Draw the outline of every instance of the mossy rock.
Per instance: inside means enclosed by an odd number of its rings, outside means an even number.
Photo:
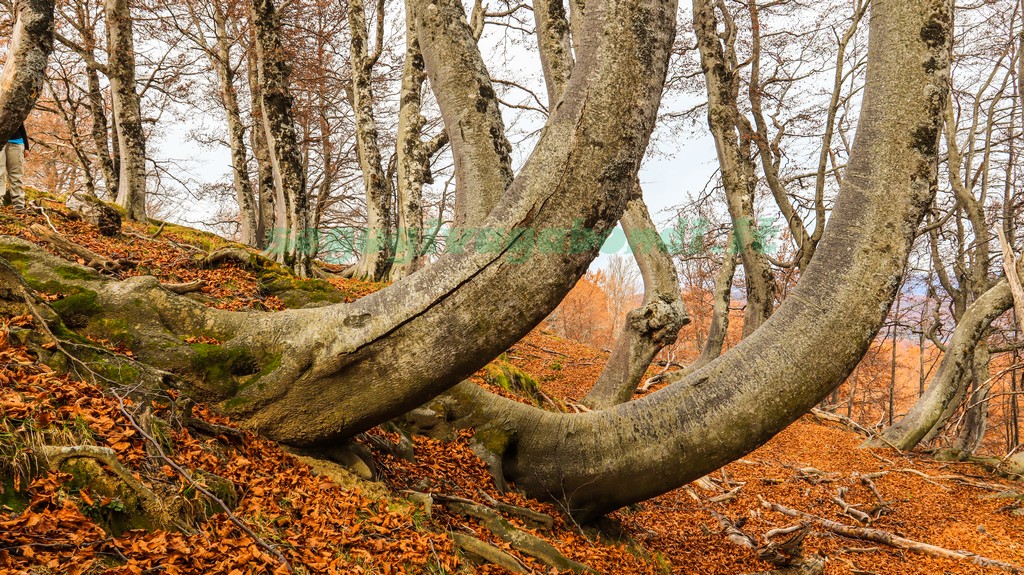
[[[165,527],[159,518],[152,516],[144,507],[138,495],[115,476],[108,472],[96,461],[86,458],[79,458],[66,461],[60,468],[73,476],[67,487],[74,494],[80,495],[79,506],[83,513],[91,518],[110,535],[117,536],[134,529],[157,530]],[[82,497],[83,492],[88,489],[88,500]]]
[[[61,319],[65,325],[71,328],[81,328],[87,326],[90,318],[101,313],[103,309],[97,304],[97,293],[90,290],[81,290],[59,300],[52,302],[51,306]]]
[[[517,367],[504,361],[498,360],[484,367],[484,381],[489,384],[500,388],[511,393],[525,398],[538,405],[542,403],[540,395],[541,388],[537,380]]]

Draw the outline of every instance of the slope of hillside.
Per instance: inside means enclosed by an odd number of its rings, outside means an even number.
[[[804,553],[825,555],[827,574],[961,574],[1009,571],[1024,563],[1024,516],[1020,485],[996,477],[975,465],[932,461],[924,455],[856,449],[862,438],[836,423],[805,417],[755,452],[702,481],[613,515],[600,529],[577,525],[560,514],[556,504],[531,501],[513,492],[499,492],[484,463],[473,454],[469,430],[448,441],[412,436],[412,453],[399,447],[406,441],[390,427],[362,436],[360,452],[372,450],[373,471],[359,461],[349,470],[312,454],[290,453],[270,442],[233,428],[231,422],[175,394],[131,401],[91,381],[85,364],[66,376],[38,363],[28,334],[41,327],[31,314],[0,319],[0,573],[304,573],[559,573],[588,568],[601,573],[735,574],[768,570],[772,566],[738,543],[746,533],[758,547],[771,530],[805,524]],[[327,301],[348,301],[381,286],[341,280],[289,282],[286,290],[233,263],[206,270],[197,262],[224,240],[183,228],[127,225],[119,238],[104,238],[88,225],[67,218],[59,204],[47,203],[46,216],[16,217],[6,208],[0,209],[0,233],[43,243],[27,224],[43,225],[108,258],[126,261],[116,276],[152,274],[167,282],[205,281],[195,297],[213,306],[274,311],[297,301],[293,292],[313,293]],[[472,379],[508,396],[523,392],[499,374],[518,373],[536,402],[572,410],[601,372],[607,353],[537,330]],[[959,558],[938,558],[876,541],[841,536],[818,519],[794,518],[765,506],[775,504],[853,527],[875,529],[961,553]],[[111,456],[102,465],[86,457],[53,464],[61,446],[89,446]],[[1006,565],[985,567],[971,553]],[[775,534],[772,541],[783,542],[790,534]],[[377,482],[358,477],[375,472]],[[51,245],[57,255],[75,257]]]

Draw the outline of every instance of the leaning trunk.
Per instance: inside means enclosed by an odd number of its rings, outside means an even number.
[[[241,243],[251,246],[257,246],[258,217],[256,204],[248,171],[248,162],[245,141],[245,129],[242,122],[235,80],[235,74],[231,59],[230,42],[227,31],[226,17],[223,6],[215,1],[213,7],[217,56],[211,59],[219,80],[221,97],[227,119],[233,174],[233,180],[239,212],[239,239]]]
[[[902,450],[910,450],[932,432],[943,427],[959,406],[967,392],[976,348],[992,322],[1008,310],[1013,304],[1012,294],[1008,282],[1003,279],[974,301],[961,316],[937,371],[925,392],[903,418],[885,430],[879,439],[869,441],[864,445],[876,447],[892,446]]]
[[[43,89],[48,58],[53,49],[54,2],[50,0],[25,0],[15,3],[16,18],[6,61],[0,77],[0,136],[4,142],[15,133],[33,108]]]
[[[466,18],[462,3],[457,0],[412,0],[420,46],[428,75],[450,141],[454,162],[456,189],[454,233],[472,233],[483,222],[513,179],[511,164],[511,146],[507,140],[497,98],[486,67]]]
[[[664,347],[675,343],[680,329],[690,321],[679,293],[676,269],[666,246],[660,237],[641,198],[637,197],[627,207],[621,221],[642,276],[645,290],[644,298],[641,306],[629,312],[604,369],[592,389],[583,400],[584,404],[597,409],[604,409],[630,400],[654,358]]]

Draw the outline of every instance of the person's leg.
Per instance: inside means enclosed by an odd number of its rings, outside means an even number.
[[[12,203],[15,209],[22,210],[26,209],[26,203],[23,185],[23,176],[24,146],[20,144],[14,144],[8,143],[6,147],[7,170],[10,183],[10,191],[12,198]]]
[[[2,189],[2,201],[3,205],[9,205],[13,202],[10,196],[10,187],[8,184],[6,164],[7,164],[7,146],[5,145],[0,148],[0,189]]]

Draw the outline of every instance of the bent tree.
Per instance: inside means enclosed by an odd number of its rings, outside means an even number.
[[[180,375],[179,385],[272,439],[299,446],[327,446],[419,406],[476,370],[524,336],[554,309],[596,256],[600,241],[581,247],[563,236],[559,250],[536,250],[539,234],[550,240],[580,224],[602,240],[621,217],[634,192],[638,166],[654,124],[675,29],[673,0],[594,0],[588,4],[575,43],[577,62],[559,103],[550,116],[532,154],[484,221],[485,228],[507,231],[497,246],[476,244],[444,255],[436,263],[381,291],[353,303],[270,314],[229,312],[212,309],[167,291],[151,276],[113,282],[58,261],[21,240],[0,237],[0,252],[29,280],[62,284],[85,304],[75,320],[83,332],[127,344],[140,360]],[[876,0],[872,13],[867,86],[853,155],[828,228],[793,295],[755,332],[725,355],[656,394],[606,410],[574,415],[547,412],[498,398],[465,384],[455,389],[455,412],[496,440],[488,446],[502,454],[505,475],[533,496],[560,499],[577,518],[586,519],[666,492],[752,450],[814,406],[848,375],[864,354],[894,298],[917,227],[933,195],[940,125],[946,100],[953,6],[949,0]],[[213,336],[220,345],[189,345],[184,338],[199,334]]]

